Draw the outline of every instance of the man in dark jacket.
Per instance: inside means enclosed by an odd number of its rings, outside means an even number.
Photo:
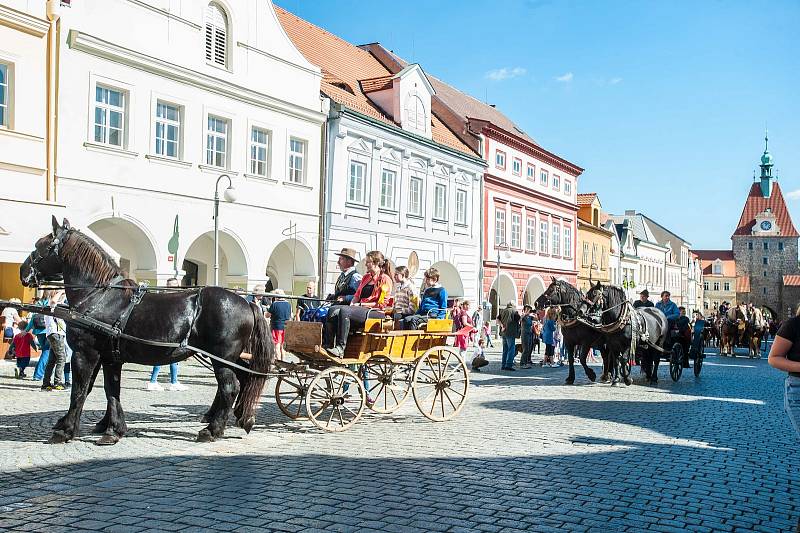
[[[334,254],[338,256],[337,266],[341,271],[335,285],[334,294],[328,296],[327,300],[335,302],[339,304],[350,304],[357,289],[361,281],[361,275],[355,270],[355,265],[358,261],[355,250],[350,248],[343,248],[340,253]]]
[[[499,312],[497,319],[501,332],[503,347],[501,370],[512,371],[516,370],[513,366],[514,360],[516,353],[516,339],[520,334],[520,316],[517,310],[515,302],[508,302],[507,306]]]
[[[640,292],[640,299],[633,303],[633,308],[648,307],[652,307],[654,306],[653,302],[649,300],[649,291],[645,289]]]

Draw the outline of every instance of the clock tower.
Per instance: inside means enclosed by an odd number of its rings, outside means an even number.
[[[737,227],[732,236],[736,273],[736,296],[738,302],[751,302],[755,305],[766,307],[781,319],[786,318],[790,308],[796,307],[800,296],[800,269],[798,265],[798,240],[800,236],[791,219],[781,189],[773,172],[773,158],[768,149],[768,137],[765,135],[765,149],[760,159],[760,175],[751,186]]]

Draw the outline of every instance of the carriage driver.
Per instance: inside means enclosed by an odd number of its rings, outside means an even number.
[[[680,316],[680,311],[677,305],[670,300],[671,292],[664,290],[661,294],[661,300],[655,304],[655,307],[664,313],[668,321],[668,330],[671,330],[675,325],[677,320]]]
[[[355,270],[355,265],[358,261],[355,250],[351,248],[343,248],[340,253],[334,254],[338,256],[337,266],[341,271],[335,285],[334,294],[327,296],[326,300],[341,304],[350,304],[361,281],[361,275]]]

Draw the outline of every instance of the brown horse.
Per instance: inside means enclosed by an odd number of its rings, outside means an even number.
[[[738,306],[732,306],[729,310],[726,316],[721,316],[718,321],[717,325],[720,333],[720,355],[728,355],[735,356],[735,350],[742,338],[746,322],[744,311]]]
[[[766,332],[767,326],[760,309],[756,308],[751,311],[750,320],[747,321],[747,329],[746,335],[749,340],[748,345],[748,355],[752,358],[761,358],[761,341]]]

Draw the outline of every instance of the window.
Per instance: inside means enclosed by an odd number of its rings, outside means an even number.
[[[589,260],[589,243],[585,241],[583,241],[582,252],[582,263],[581,263],[583,267],[587,267],[590,265]]]
[[[527,164],[527,178],[531,180],[535,180],[535,166],[531,164]]]
[[[355,161],[351,161],[350,166],[350,173],[348,185],[348,202],[360,204],[364,204],[364,178],[366,171],[366,165],[363,163]]]
[[[571,195],[571,181],[567,180],[565,180],[564,183],[564,191],[565,195]]]
[[[765,287],[763,288],[762,289],[762,294],[765,295],[767,294],[767,288]]]
[[[592,245],[591,258],[591,262],[592,264],[597,265],[597,252],[598,248],[596,243],[593,243]]]
[[[181,110],[178,106],[160,101],[156,104],[155,135],[155,154],[164,157],[178,159],[180,156],[179,150],[180,146],[181,124],[182,115]]]
[[[769,249],[769,245],[768,241],[764,241],[763,244],[763,249],[764,251],[768,251]]]
[[[748,250],[753,250],[753,244],[752,242],[748,242]]]
[[[305,154],[307,146],[306,142],[292,137],[290,140],[289,167],[289,181],[294,183],[303,184],[305,183]]]
[[[505,170],[506,166],[506,156],[505,152],[498,150],[496,152],[495,164],[497,168]]]
[[[552,185],[553,189],[558,190],[560,190],[560,177],[556,175],[553,175],[552,180]]]
[[[11,70],[8,64],[0,63],[0,127],[4,127],[9,128],[11,123],[10,118],[10,113],[11,83],[10,76]]]
[[[767,277],[767,271],[765,271],[767,270],[763,271],[763,277]]]
[[[205,57],[208,62],[227,68],[228,64],[227,58],[228,54],[228,18],[224,10],[216,2],[210,2],[206,9],[205,34]]]
[[[250,152],[250,173],[257,176],[268,177],[268,165],[270,142],[270,133],[266,130],[254,126],[251,131]]]
[[[529,216],[526,221],[526,249],[531,252],[535,251],[536,225],[535,218]]]
[[[709,282],[705,281],[704,283],[703,281],[703,289],[707,291],[709,290]]]
[[[467,197],[467,191],[463,190],[458,190],[456,193],[456,202],[455,223],[463,225],[467,223],[466,211]]]
[[[723,283],[723,287],[724,291],[730,291],[730,282],[727,282],[727,281]]]
[[[784,247],[784,243],[781,241],[780,240],[777,244],[778,248],[779,251],[783,251]]]
[[[718,282],[714,282],[713,285],[713,290],[715,291],[719,291],[720,289],[720,283]]]
[[[571,258],[571,230],[572,228],[568,226],[564,226],[563,230],[564,244],[563,257],[567,258]]]
[[[396,172],[391,170],[383,169],[381,178],[380,201],[380,207],[386,209],[394,209],[395,184],[396,180]]]
[[[125,93],[119,90],[97,85],[95,91],[94,134],[94,142],[120,147],[124,145],[125,121]]]
[[[521,159],[515,158],[514,157],[512,164],[512,172],[514,175],[521,176],[521,171],[522,163]]]
[[[447,220],[447,187],[443,184],[436,184],[434,190],[434,209],[433,218],[439,220]]]
[[[546,187],[548,184],[548,172],[545,170],[541,170],[540,173],[540,183],[541,185]]]
[[[227,168],[227,141],[229,126],[229,122],[222,118],[209,115],[207,123],[206,164],[217,167],[223,168]]]
[[[496,208],[495,213],[495,246],[505,245],[505,236],[506,230],[505,225],[506,217],[506,213],[504,208]]]
[[[421,178],[412,176],[409,182],[409,199],[408,208],[409,214],[417,216],[422,216],[423,183]]]
[[[717,261],[713,266],[713,274],[717,275],[721,275],[722,273],[722,266],[721,262]]]
[[[547,221],[541,219],[540,224],[540,245],[539,247],[540,253],[547,253],[548,249],[548,236],[549,226]]]
[[[511,228],[511,248],[516,249],[521,249],[521,213],[512,213]]]
[[[557,256],[561,256],[561,228],[559,224],[554,223],[552,226],[552,243],[551,241],[552,249],[552,255]]]
[[[764,265],[768,265],[768,257],[762,257],[762,264]]]
[[[421,98],[415,95],[410,95],[406,102],[406,118],[408,127],[423,132],[427,131],[426,124],[426,110]]]
[[[606,270],[607,268],[607,257],[606,250],[604,246],[602,246],[601,249],[600,262],[600,266],[601,270]]]

